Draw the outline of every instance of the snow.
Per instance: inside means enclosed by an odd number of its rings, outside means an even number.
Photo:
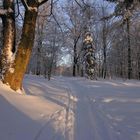
[[[51,81],[47,81],[47,80],[41,77],[26,75],[23,85],[24,90],[24,94],[19,94],[13,91],[8,87],[0,82],[0,139],[3,140],[71,140],[140,140],[140,82],[135,80],[124,81],[122,80],[103,80],[91,81],[84,78],[80,78],[54,77]]]

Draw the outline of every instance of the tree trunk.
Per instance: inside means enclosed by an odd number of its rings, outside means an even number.
[[[127,27],[127,36],[128,50],[128,79],[131,79],[132,77],[132,73],[131,60],[131,50],[130,37],[130,21],[129,16],[126,21]]]
[[[79,77],[80,73],[80,64],[77,63],[77,74]]]
[[[22,33],[21,39],[19,44],[17,52],[15,56],[15,59],[13,65],[13,69],[12,73],[11,71],[6,72],[5,76],[4,74],[4,78],[3,82],[9,84],[10,87],[14,90],[22,89],[22,81],[28,65],[31,53],[33,46],[35,34],[35,28],[37,15],[37,11],[35,10],[31,10],[33,11],[26,10],[25,15],[23,28]],[[31,5],[34,7],[36,6],[38,9],[38,6],[36,5]],[[30,6],[32,3],[31,1]]]
[[[85,76],[84,75],[84,71],[82,66],[81,71],[81,77]]]
[[[41,73],[41,65],[40,63],[41,59],[40,61],[41,57],[41,48],[40,50],[41,47],[39,42],[37,50],[37,62],[36,71],[36,75],[40,75]],[[40,42],[40,41],[41,40],[37,41]]]
[[[73,75],[75,78],[76,74],[76,65],[77,64],[73,63]]]
[[[14,2],[13,0],[9,1],[10,0],[5,0],[3,3],[4,10],[5,9],[11,9],[12,11],[11,13],[7,13],[7,14],[2,16],[3,30],[3,41],[2,58],[1,62],[2,66],[2,74],[8,73],[6,72],[9,71],[10,68],[13,55],[13,54],[15,51],[15,44],[16,36],[15,19],[15,11]]]
[[[52,71],[54,58],[54,53],[51,59],[50,66],[48,69],[48,79],[50,82],[51,79]]]
[[[140,50],[138,53],[138,58],[137,56],[138,60],[138,63],[137,61],[138,65],[137,67],[139,68],[137,68],[138,70],[137,69],[138,75],[137,73],[139,81],[140,79]]]
[[[98,69],[98,73],[99,75],[97,76],[102,77],[102,69],[101,58],[101,54],[99,52],[99,60]]]
[[[76,74],[76,70],[77,60],[77,53],[76,42],[74,45],[74,53],[73,66],[73,75],[75,78]]]
[[[104,56],[103,63],[102,76],[105,80],[106,76],[107,70],[106,55],[106,47],[107,49],[106,42],[106,21],[104,21],[103,26],[103,58]]]

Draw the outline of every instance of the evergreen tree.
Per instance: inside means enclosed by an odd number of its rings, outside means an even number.
[[[93,39],[90,32],[87,32],[85,36],[85,38],[83,42],[84,50],[84,54],[85,68],[85,72],[88,78],[91,79],[91,80],[96,78],[95,75],[96,77],[95,65],[96,67],[94,52],[95,54],[95,48],[93,44]]]

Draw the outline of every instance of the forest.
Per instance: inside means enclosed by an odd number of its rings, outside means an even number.
[[[89,75],[93,75],[92,79],[103,78],[107,78],[140,79],[140,13],[139,0],[108,0],[104,1],[88,0],[84,1],[72,0],[71,1],[65,0],[32,0],[34,1],[26,0],[4,0],[0,2],[0,41],[0,68],[1,78],[3,82],[9,85],[12,89],[17,90],[22,88],[22,82],[25,74],[42,75],[50,81],[51,75],[80,76],[84,76],[89,77]],[[93,48],[91,52],[92,58],[87,58],[86,50],[84,48],[85,44],[84,41],[87,33],[90,33],[91,43]]]
[[[0,0],[0,140],[140,140],[140,0]]]

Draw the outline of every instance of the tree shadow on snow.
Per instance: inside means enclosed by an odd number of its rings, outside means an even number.
[[[36,120],[34,120],[22,112],[22,110],[17,109],[17,108],[8,102],[4,97],[0,95],[0,139],[3,140],[64,140],[64,138],[62,134],[54,129],[51,123],[38,121]]]
[[[40,96],[45,98],[51,102],[52,102],[62,107],[66,108],[67,107],[65,103],[63,102],[62,98],[68,98],[66,97],[65,97],[59,94],[52,93],[51,91],[49,92],[48,92],[46,87],[40,83],[36,84],[32,83],[29,83],[29,85],[24,86],[24,89],[27,94],[35,96]],[[37,89],[36,92],[35,94],[33,89],[32,91],[31,88],[31,87],[35,87]]]

